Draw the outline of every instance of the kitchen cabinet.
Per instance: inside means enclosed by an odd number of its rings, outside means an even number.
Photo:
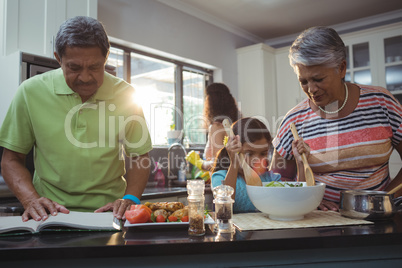
[[[83,15],[97,18],[97,0],[52,0],[54,1],[38,0],[34,1],[28,0],[0,0],[1,11],[4,19],[0,23],[2,30],[0,34],[1,39],[0,46],[1,55],[5,56],[18,51],[22,51],[37,55],[49,57],[53,57],[54,48],[54,40],[60,25],[67,19],[79,15]]]
[[[386,88],[401,102],[402,100],[402,23],[397,23],[392,25],[380,27],[374,29],[341,35],[347,47],[347,74],[344,80],[361,84],[374,85]]]
[[[276,96],[277,92],[275,85],[275,76],[276,72],[275,59],[275,49],[272,48],[264,44],[258,44],[237,49],[238,73],[239,93],[239,106],[244,116],[257,116],[266,123],[271,124],[277,113],[277,100]]]

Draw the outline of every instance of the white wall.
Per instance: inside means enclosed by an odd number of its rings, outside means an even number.
[[[236,98],[238,96],[237,61],[236,48],[247,46],[253,44],[253,42],[205,22],[161,3],[155,0],[98,0],[98,18],[104,25],[109,36],[168,53],[199,62],[214,66],[219,69],[217,73],[221,74],[214,77],[215,82],[223,82],[227,84]]]
[[[0,56],[0,79],[2,83],[0,90],[0,126],[1,126],[6,115],[12,100],[19,85],[21,78],[20,76],[21,72],[21,56],[19,52],[15,52],[7,56]]]

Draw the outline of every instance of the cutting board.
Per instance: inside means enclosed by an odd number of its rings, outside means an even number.
[[[323,227],[328,226],[354,225],[369,224],[373,224],[373,222],[363,220],[353,219],[348,218],[341,216],[339,212],[316,210],[306,215],[305,215],[304,219],[300,220],[292,221],[278,221],[269,219],[268,215],[264,213],[249,213],[233,214],[233,223],[240,231],[259,230],[281,229],[298,228]]]

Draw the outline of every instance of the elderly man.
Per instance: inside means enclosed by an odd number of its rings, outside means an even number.
[[[149,171],[149,161],[148,152],[153,148],[142,110],[132,100],[134,89],[124,81],[105,72],[105,66],[110,46],[103,24],[93,18],[80,16],[68,20],[61,25],[56,38],[56,51],[54,55],[62,68],[32,77],[21,84],[11,104],[0,131],[0,144],[4,149],[1,166],[3,176],[7,184],[22,204],[25,210],[22,216],[23,222],[29,219],[42,220],[47,218],[48,214],[67,213],[71,210],[100,212],[112,210],[117,219],[124,218],[124,212],[131,204],[138,203],[147,182]],[[26,154],[34,147],[35,172],[33,178],[25,166]],[[130,160],[126,173],[124,159],[128,156]]]

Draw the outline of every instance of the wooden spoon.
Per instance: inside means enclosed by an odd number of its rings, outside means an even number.
[[[310,165],[309,165],[305,154],[303,153],[301,156],[303,162],[305,175],[307,186],[313,186],[315,185],[315,181],[312,169],[311,169]],[[294,137],[295,141],[299,139],[299,136],[296,128],[294,123],[291,123],[290,128]]]
[[[262,186],[262,184],[261,180],[259,176],[245,161],[244,157],[242,153],[239,153],[240,164],[241,164],[243,171],[245,179],[247,185],[258,186]],[[231,129],[229,121],[225,118],[222,123],[229,137],[233,137],[235,136],[232,129]]]
[[[387,193],[387,194],[391,194],[389,195],[393,194],[402,188],[402,183],[396,187],[388,192]]]

